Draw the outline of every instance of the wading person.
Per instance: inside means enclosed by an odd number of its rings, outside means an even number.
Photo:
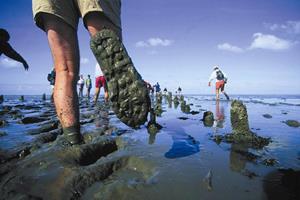
[[[84,82],[83,74],[82,76],[81,74],[77,83],[79,88],[79,97],[83,97],[83,92],[85,80]]]
[[[108,92],[106,80],[103,74],[99,65],[100,64],[97,64],[95,70],[95,75],[96,79],[95,82],[95,87],[94,104],[96,104],[97,103],[101,88],[102,86],[104,89],[104,99],[106,103],[108,100]]]
[[[226,93],[224,89],[227,82],[227,77],[225,73],[220,70],[218,66],[215,66],[211,75],[210,76],[208,86],[211,86],[211,81],[215,79],[216,81],[216,100],[219,100],[219,97],[220,91],[224,94],[227,100],[229,100],[229,96]]]
[[[54,92],[54,98],[56,111],[62,125],[64,134],[67,140],[72,144],[77,144],[82,142],[79,123],[79,109],[76,88],[76,84],[79,71],[79,52],[77,34],[77,27],[79,18],[82,17],[85,28],[89,31],[91,37],[90,46],[106,78],[109,91],[109,97],[112,104],[112,108],[120,120],[126,124],[133,127],[137,127],[146,121],[150,105],[150,101],[146,86],[143,81],[140,75],[136,70],[122,42],[121,25],[121,0],[33,0],[32,2],[34,19],[38,27],[46,32],[56,71],[56,80]]]
[[[158,82],[153,86],[155,89],[156,94],[160,93],[161,89],[159,83]]]
[[[178,87],[178,91],[177,89],[179,95],[181,95],[182,90],[181,87]]]
[[[90,77],[90,75],[88,75],[88,77],[85,81],[85,83],[87,91],[87,97],[90,98],[90,93],[92,86],[92,81]]]
[[[10,38],[10,36],[8,32],[4,29],[0,29],[0,57],[3,54],[10,58],[23,64],[25,70],[28,70],[29,67],[27,63],[23,57],[17,52],[13,49],[13,48],[8,42]]]
[[[56,74],[55,71],[55,68],[53,68],[51,72],[48,74],[47,79],[50,83],[51,89],[51,101],[55,100],[53,98],[54,89],[55,81]]]

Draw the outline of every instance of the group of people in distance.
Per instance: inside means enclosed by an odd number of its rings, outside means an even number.
[[[103,74],[99,65],[100,64],[97,64],[95,70],[95,87],[94,102],[95,104],[98,100],[101,88],[103,87],[104,89],[104,98],[105,102],[108,102],[108,90],[106,80]],[[83,91],[85,87],[86,89],[86,94],[87,98],[90,98],[91,94],[92,84],[93,83],[90,75],[88,74],[86,80],[82,74],[78,77],[77,86],[78,84],[78,94],[79,98],[85,97],[84,96]],[[52,90],[51,100],[52,98],[53,100],[53,90],[54,88],[56,75],[55,68],[53,68],[51,72],[48,74],[47,78],[51,86]]]
[[[157,93],[161,93],[161,91],[160,84],[158,82],[154,85],[152,87],[150,83],[145,81],[145,83],[149,92],[152,94],[154,94],[155,91],[157,95]],[[181,95],[182,90],[180,86],[179,86],[177,90],[175,91],[176,95]],[[167,88],[164,88],[163,93],[166,95],[168,91]]]
[[[118,118],[124,123],[134,128],[138,127],[146,122],[151,105],[151,102],[148,89],[150,84],[145,83],[142,77],[137,71],[122,41],[121,10],[121,0],[100,1],[96,0],[74,1],[36,0],[32,0],[32,8],[34,21],[39,28],[46,33],[46,37],[48,41],[52,56],[55,70],[54,93],[54,100],[56,112],[61,124],[64,136],[69,145],[84,144],[83,138],[80,132],[79,109],[79,104],[78,95],[76,90],[80,68],[80,56],[77,32],[78,22],[81,17],[84,25],[90,35],[90,47],[103,72],[102,77],[97,75],[96,82],[95,102],[97,101],[101,86],[105,88],[105,98],[110,100],[112,109]],[[27,71],[29,66],[24,59],[12,48],[8,42],[10,36],[6,30],[0,28],[0,55],[3,53],[7,56],[22,63]],[[209,81],[209,86],[213,77],[217,80],[216,94],[218,100],[220,90],[228,98],[227,94],[223,91],[226,81],[224,74],[220,76],[216,67]],[[80,82],[80,95],[83,95],[82,79]],[[89,93],[93,82],[89,81],[88,86]],[[158,82],[155,86],[157,91],[161,91]],[[106,87],[105,79],[108,82]]]

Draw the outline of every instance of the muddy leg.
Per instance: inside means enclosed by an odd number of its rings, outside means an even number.
[[[75,30],[57,17],[45,14],[43,18],[44,25],[47,35],[54,62],[56,73],[56,80],[54,90],[54,100],[57,114],[69,142],[73,144],[76,144],[81,142],[80,128],[79,123],[79,115],[78,98],[76,90],[76,84],[78,75],[79,67],[79,52],[78,47],[77,34]]]

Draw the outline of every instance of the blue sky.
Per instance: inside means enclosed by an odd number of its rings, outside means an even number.
[[[180,85],[185,93],[191,93],[210,94],[214,93],[213,88],[207,87],[208,78],[214,65],[219,65],[228,76],[229,80],[226,90],[230,94],[300,94],[300,55],[300,0],[229,0],[225,1],[215,0],[153,0],[149,1],[137,0],[122,0],[122,22],[124,43],[138,70],[145,79],[153,84],[158,82],[173,92]],[[53,65],[45,33],[36,27],[32,19],[31,0],[16,0],[12,1],[0,0],[0,27],[8,30],[11,35],[10,43],[28,62],[30,70],[26,73],[20,64],[11,61],[2,54],[0,61],[0,94],[39,94],[51,92],[46,78]],[[81,57],[81,75],[94,74],[96,62],[89,48],[89,35],[80,22],[78,32]]]

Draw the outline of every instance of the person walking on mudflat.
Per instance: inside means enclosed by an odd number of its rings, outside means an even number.
[[[83,92],[85,81],[82,74],[81,76],[80,74],[80,76],[77,83],[79,91],[78,90],[79,96],[79,97],[83,97]]]
[[[92,86],[92,81],[90,77],[90,75],[87,76],[89,77],[85,80],[85,84],[87,89],[87,97],[90,98],[90,93]]]
[[[0,55],[1,57],[2,53],[8,57],[23,64],[25,70],[28,70],[29,67],[27,63],[23,57],[17,52],[13,49],[13,48],[8,42],[10,38],[10,36],[8,32],[4,29],[0,28]]]
[[[105,77],[103,76],[103,72],[102,72],[100,67],[99,64],[96,64],[95,73],[96,80],[95,81],[95,88],[94,103],[95,105],[98,101],[98,99],[100,92],[102,86],[104,89],[104,98],[105,102],[108,102],[108,94],[107,83]]]
[[[51,90],[51,102],[53,102],[54,98],[54,93],[53,95],[54,91],[55,81],[56,74],[54,66],[52,70],[47,76],[47,80],[50,82]]]
[[[76,86],[79,69],[79,53],[77,33],[78,19],[82,17],[84,25],[91,37],[90,46],[102,70],[107,81],[109,93],[109,98],[112,104],[112,109],[120,120],[131,127],[137,127],[146,122],[150,104],[150,100],[146,86],[141,76],[136,70],[122,42],[121,19],[120,20],[121,8],[121,0],[32,0],[33,11],[34,19],[38,27],[46,32],[53,58],[56,71],[56,82],[54,92],[54,96],[56,111],[63,128],[63,132],[67,140],[72,144],[78,144],[82,142],[82,138],[80,132],[78,99],[76,90]]]
[[[227,100],[229,100],[229,96],[226,93],[224,89],[227,82],[227,78],[226,74],[222,71],[220,70],[218,66],[215,66],[211,75],[210,76],[208,85],[210,88],[211,84],[211,81],[215,79],[216,81],[216,100],[219,100],[219,97],[220,91],[224,94]]]

